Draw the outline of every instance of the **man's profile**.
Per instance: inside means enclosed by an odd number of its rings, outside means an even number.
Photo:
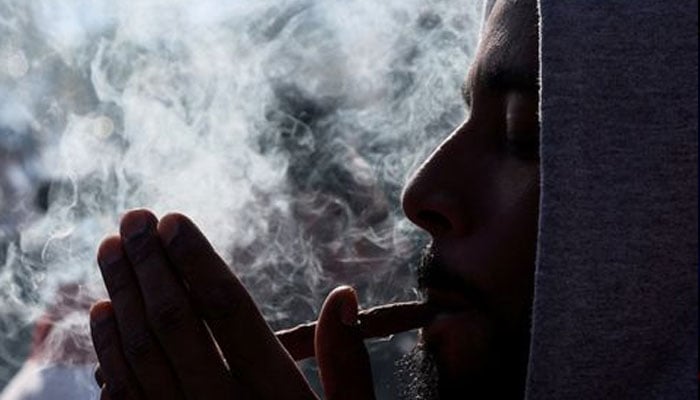
[[[540,196],[540,154],[538,13],[536,1],[501,1],[492,6],[482,35],[476,60],[469,70],[464,87],[464,98],[472,111],[422,165],[405,187],[402,204],[407,216],[431,235],[432,242],[418,280],[428,305],[438,310],[437,316],[424,326],[413,386],[424,392],[408,393],[418,398],[439,394],[440,398],[520,398],[526,390],[527,375],[542,382],[542,372],[527,371],[533,359],[529,353]],[[264,321],[245,289],[212,249],[203,235],[187,217],[173,213],[159,220],[146,210],[135,210],[123,217],[119,235],[104,240],[97,256],[112,301],[98,303],[91,311],[93,337],[100,363],[103,391],[112,397],[141,398],[309,398],[315,396],[293,362]],[[367,356],[357,326],[357,298],[351,288],[340,288],[329,294],[316,326],[314,346],[326,399],[373,397]],[[581,303],[607,300],[602,293],[582,292]],[[657,293],[647,286],[624,287],[618,282],[609,289]],[[616,339],[602,335],[577,342],[583,344]],[[612,386],[606,393],[626,393],[620,388]],[[568,287],[566,277],[559,277],[563,288]],[[640,335],[644,336],[645,325],[639,322]],[[698,322],[685,314],[684,322]],[[613,320],[622,321],[621,314],[614,314]]]
[[[445,399],[471,393],[475,396],[516,397],[523,391],[529,341],[528,326],[537,231],[538,177],[538,97],[537,18],[535,2],[497,2],[488,18],[474,65],[470,68],[464,87],[463,99],[471,107],[471,114],[421,166],[406,187],[402,200],[406,216],[430,234],[433,241],[418,279],[428,305],[438,310],[437,316],[422,329],[422,348],[435,363],[437,388],[428,388]],[[101,245],[98,258],[112,302],[93,307],[93,335],[108,393],[153,396],[164,392],[176,397],[181,389],[186,397],[213,397],[249,393],[258,398],[278,398],[284,393],[311,396],[308,387],[254,307],[237,280],[226,274],[204,239],[183,215],[168,215],[159,221],[146,210],[129,212],[122,220],[120,236],[108,238]],[[352,356],[343,347],[356,348],[363,345],[352,329],[353,311],[346,309],[356,296],[348,289],[339,289],[325,303],[316,331],[316,354],[326,397],[364,397],[372,394],[365,349]],[[246,369],[232,379],[200,327],[202,317],[219,344],[231,371]],[[188,295],[177,287],[176,276],[167,278],[170,260],[188,284]],[[222,313],[223,304],[246,303],[238,313]],[[331,309],[341,307],[341,321],[351,323],[344,330]],[[191,295],[192,307],[177,299]],[[354,372],[345,376],[335,370],[341,367]],[[200,270],[209,262],[210,274]],[[122,356],[116,343],[124,342]],[[243,324],[252,331],[235,328]],[[192,263],[200,264],[197,274]],[[181,351],[189,343],[191,351]]]

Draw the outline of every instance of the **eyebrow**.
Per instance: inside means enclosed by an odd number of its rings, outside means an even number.
[[[537,93],[539,89],[538,75],[526,69],[515,66],[509,66],[505,67],[488,68],[483,72],[476,74],[471,71],[468,73],[461,87],[461,94],[466,106],[471,107],[471,94],[476,83],[480,83],[486,89],[502,93],[513,91],[527,93]]]

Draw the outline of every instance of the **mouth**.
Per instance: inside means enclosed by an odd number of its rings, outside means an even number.
[[[457,327],[461,327],[478,325],[484,318],[484,312],[480,308],[479,303],[465,295],[465,292],[453,289],[426,288],[424,292],[427,298],[426,304],[436,311],[435,317],[430,320],[422,329],[422,338],[425,343],[429,344],[437,341],[446,334],[453,332]]]
[[[487,314],[487,301],[485,293],[481,290],[475,282],[468,281],[456,272],[457,269],[445,260],[443,256],[434,243],[425,248],[418,272],[418,280],[419,288],[426,300],[426,304],[439,311],[434,323],[451,316],[470,314],[475,315],[482,315]]]
[[[419,286],[426,300],[426,304],[437,311],[435,317],[428,322],[421,330],[421,342],[433,351],[440,352],[445,349],[461,349],[464,354],[471,354],[483,347],[484,339],[488,335],[489,325],[489,310],[486,295],[476,283],[459,274],[453,263],[448,262],[435,246],[431,245],[424,254],[424,258],[419,271]],[[451,355],[443,354],[442,358],[451,358]]]
[[[419,345],[434,357],[434,361],[440,373],[440,379],[446,382],[462,382],[474,374],[478,375],[488,363],[492,348],[491,344],[494,332],[491,320],[485,310],[481,308],[479,303],[468,296],[461,290],[440,289],[428,287],[424,289],[427,299],[426,304],[430,304],[432,308],[439,310],[434,317],[420,330]]]
[[[472,312],[476,311],[477,306],[474,301],[465,296],[464,292],[454,289],[445,289],[429,287],[424,290],[427,299],[426,304],[435,309],[439,310],[437,316],[454,314],[466,312]]]

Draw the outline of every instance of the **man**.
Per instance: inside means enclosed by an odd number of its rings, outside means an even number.
[[[429,304],[439,309],[438,316],[423,328],[421,347],[427,354],[419,359],[435,364],[418,369],[438,374],[420,376],[427,390],[414,396],[438,394],[443,398],[522,398],[528,373],[528,384],[544,383],[531,391],[541,397],[556,396],[545,392],[547,387],[557,387],[555,370],[548,382],[539,364],[564,342],[549,331],[552,349],[542,348],[542,339],[532,339],[538,354],[529,355],[530,307],[532,303],[539,203],[538,20],[535,1],[503,1],[492,6],[475,61],[468,73],[464,93],[472,113],[432,154],[406,186],[402,203],[408,218],[431,234],[433,241],[419,280]],[[96,303],[91,311],[93,339],[99,359],[104,398],[261,398],[266,399],[311,398],[315,396],[282,345],[276,340],[247,293],[190,220],[174,213],[158,220],[147,210],[135,210],[124,215],[119,235],[104,239],[97,256],[112,301]],[[351,288],[343,287],[332,292],[325,301],[315,333],[315,350],[326,399],[360,399],[373,397],[368,360],[357,326],[357,299]],[[607,376],[618,387],[598,392],[590,388],[586,398],[597,398],[591,393],[624,396],[625,369],[599,370],[615,373]],[[608,381],[588,380],[564,381],[559,385],[609,387]],[[577,365],[576,349],[565,349],[569,369]],[[650,371],[638,376],[651,376],[667,364],[646,364]],[[647,395],[664,396],[657,381]],[[538,282],[548,289],[548,276],[538,275]],[[626,338],[624,329],[607,330]],[[587,375],[592,370],[590,364],[580,364]],[[650,337],[644,329],[632,337]],[[618,322],[625,318],[615,310],[613,315]],[[680,291],[686,301],[692,289]],[[583,396],[569,391],[563,397]],[[637,358],[660,360],[658,355]],[[571,285],[563,276],[561,286]],[[673,393],[691,393],[692,389]]]
[[[422,166],[405,189],[403,204],[407,217],[433,235],[432,256],[420,279],[428,301],[444,312],[423,330],[424,347],[435,357],[443,397],[466,392],[504,397],[522,393],[527,359],[529,305],[531,301],[537,227],[538,182],[537,51],[537,16],[534,2],[497,3],[486,26],[476,60],[465,83],[464,98],[473,111],[465,123],[455,130]],[[310,389],[255,309],[245,291],[211,251],[205,239],[183,215],[169,215],[158,222],[152,214],[139,209],[124,216],[119,236],[103,241],[98,257],[113,304],[101,303],[92,308],[93,333],[108,393],[126,392],[131,397],[178,398],[181,389],[187,398],[214,398],[253,392],[257,398],[312,397]],[[372,396],[372,385],[362,341],[340,321],[354,316],[357,301],[351,289],[334,290],[323,307],[317,334],[317,357],[327,398],[360,398]],[[200,319],[206,320],[234,375],[229,376]],[[189,294],[179,285],[168,260],[182,273],[189,286]],[[217,308],[238,310],[232,314],[213,311]],[[192,309],[185,301],[191,299]]]

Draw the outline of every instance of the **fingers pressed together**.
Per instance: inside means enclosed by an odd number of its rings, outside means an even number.
[[[192,221],[180,214],[170,214],[159,220],[148,210],[129,211],[122,219],[119,234],[104,239],[98,251],[98,262],[110,299],[94,304],[90,312],[92,337],[100,365],[96,373],[103,399],[310,399],[317,398],[294,362],[266,323],[249,294]],[[324,303],[316,334],[316,351],[327,400],[372,398],[372,380],[366,351],[354,322],[357,317],[357,299],[351,288],[337,288]]]

